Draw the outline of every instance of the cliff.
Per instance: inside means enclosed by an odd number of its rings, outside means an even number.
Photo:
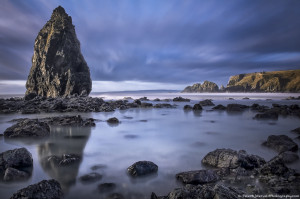
[[[252,73],[235,75],[230,77],[229,81],[225,90],[228,92],[300,92],[300,70],[288,70],[286,71],[278,71],[266,72]]]
[[[218,92],[219,90],[219,89],[218,85],[213,82],[208,81],[204,81],[203,84],[199,83],[197,83],[191,86],[187,86],[182,92],[185,93],[191,93],[208,92]]]
[[[26,90],[25,99],[31,99],[37,95],[47,97],[69,96],[75,94],[85,96],[90,93],[92,85],[89,68],[84,58],[81,53],[79,42],[76,35],[74,26],[72,23],[72,19],[60,5],[53,12],[50,19],[39,32],[35,40],[33,57],[32,58],[32,65],[26,84],[27,92]]]

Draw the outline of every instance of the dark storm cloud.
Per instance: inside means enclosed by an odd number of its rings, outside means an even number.
[[[1,79],[26,79],[30,68],[34,41],[38,32],[50,17],[52,10],[59,5],[63,6],[72,17],[85,59],[90,67],[93,80],[110,80],[115,81],[132,80],[179,83],[187,83],[203,81],[207,79],[225,85],[230,75],[249,72],[276,70],[295,69],[300,68],[300,0],[272,0],[257,0],[241,1],[237,0],[219,1],[63,1],[27,1],[15,0],[0,2],[0,55]]]

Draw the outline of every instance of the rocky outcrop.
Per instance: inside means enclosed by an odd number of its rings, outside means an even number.
[[[157,165],[150,161],[139,161],[127,168],[128,175],[129,174],[134,177],[143,176],[156,173],[158,171],[158,167]]]
[[[20,190],[11,197],[11,199],[29,198],[34,199],[41,199],[39,198],[48,199],[58,199],[63,198],[63,193],[60,185],[56,180],[52,179],[53,180],[44,180],[36,184],[30,185],[27,187]]]
[[[300,70],[288,70],[286,71],[278,71],[266,72],[252,73],[235,75],[230,77],[229,81],[225,90],[228,92],[300,92]]]
[[[213,82],[208,81],[204,81],[203,84],[199,83],[193,84],[192,86],[188,86],[181,92],[186,93],[193,93],[210,92],[219,92],[219,88],[218,85]]]
[[[0,154],[0,175],[1,180],[8,181],[24,180],[31,176],[33,161],[31,153],[26,149],[24,148],[17,148],[19,149],[9,150],[4,152]]]
[[[27,90],[25,95],[25,99],[29,100],[37,96],[53,97],[77,95],[86,96],[91,92],[92,85],[89,68],[84,58],[81,53],[80,47],[80,43],[77,38],[74,26],[72,23],[72,19],[60,5],[53,12],[51,18],[40,31],[35,39],[34,52],[32,59],[32,64],[26,85]]]

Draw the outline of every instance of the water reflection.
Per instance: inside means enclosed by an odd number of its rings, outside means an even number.
[[[55,127],[51,127],[51,134],[47,142],[40,144],[37,149],[40,163],[43,169],[50,177],[55,179],[59,181],[61,185],[64,192],[68,192],[71,186],[75,184],[78,173],[79,168],[83,157],[83,152],[87,142],[91,133],[91,127],[65,127],[57,126]],[[72,154],[77,155],[80,159],[69,164],[64,166],[58,163],[64,154]],[[55,158],[48,158],[53,157]]]

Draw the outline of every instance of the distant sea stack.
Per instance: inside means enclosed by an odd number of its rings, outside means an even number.
[[[192,93],[209,92],[219,92],[219,88],[217,84],[213,82],[208,81],[204,81],[203,84],[199,83],[197,83],[191,86],[188,86],[181,92],[186,93]]]
[[[281,71],[263,72],[243,74],[232,76],[230,78],[225,91],[232,92],[300,92],[300,70],[288,70],[286,71]]]
[[[72,19],[65,11],[63,7],[59,6],[53,12],[51,18],[40,31],[35,39],[34,52],[32,59],[32,66],[27,81],[26,86],[27,90],[25,95],[25,99],[29,99],[35,96],[54,97],[64,97],[74,95],[86,96],[91,92],[92,86],[92,82],[90,76],[90,70],[80,50],[80,43],[77,38],[74,27],[72,23]]]

